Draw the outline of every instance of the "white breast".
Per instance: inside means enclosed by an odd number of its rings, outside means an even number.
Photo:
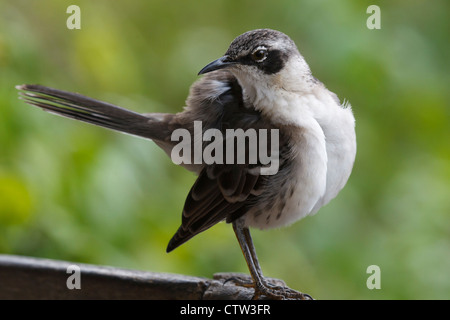
[[[355,120],[349,103],[342,105],[335,103],[333,97],[328,94],[329,90],[323,89],[319,91],[319,97],[322,101],[326,101],[327,109],[317,114],[317,119],[326,137],[326,146],[328,159],[327,168],[327,180],[325,193],[312,210],[311,214],[315,213],[323,206],[332,200],[340,192],[347,182],[352,170],[356,154]]]
[[[323,198],[326,191],[327,171],[327,164],[328,160],[326,148],[326,140],[323,130],[306,105],[298,98],[290,101],[285,101],[276,105],[285,107],[284,111],[265,108],[262,112],[276,112],[279,121],[288,125],[291,136],[291,159],[294,163],[290,167],[289,176],[283,175],[272,179],[268,187],[268,193],[274,192],[278,194],[273,203],[269,203],[266,207],[256,208],[246,216],[246,225],[263,229],[281,227],[292,223],[311,213],[318,201]]]
[[[314,94],[306,95],[295,101],[291,99],[290,103],[294,102],[297,104],[284,109],[282,113],[277,111],[277,115],[289,117],[289,122],[302,129],[294,131],[300,136],[292,137],[294,161],[293,170],[286,187],[275,189],[280,193],[275,203],[269,205],[271,209],[265,208],[254,209],[257,214],[246,214],[246,225],[262,229],[278,227],[288,225],[308,215],[316,213],[320,208],[334,198],[347,182],[354,162],[356,150],[356,144],[354,126],[354,118],[350,108],[339,106],[324,87],[318,96]]]

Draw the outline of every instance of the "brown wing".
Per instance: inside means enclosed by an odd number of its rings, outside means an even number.
[[[213,164],[204,166],[188,195],[184,206],[181,225],[169,243],[167,249],[168,253],[199,233],[224,220],[231,222],[243,215],[251,207],[264,185],[266,180],[265,176],[259,176],[258,164]],[[197,118],[201,113],[195,107],[204,108],[207,103],[209,111],[217,114],[214,125],[209,126],[221,130],[225,137],[225,129],[237,129],[260,128],[267,127],[258,112],[244,107],[242,97],[242,90],[234,77],[226,73],[213,73],[206,75],[207,80],[215,80],[215,85],[230,87],[213,101],[209,98],[202,100],[198,97],[191,97],[190,100],[198,104],[189,106]],[[201,82],[198,87],[194,87],[190,94],[201,94],[200,85],[207,86]],[[246,151],[248,156],[248,143],[246,143]]]
[[[259,175],[253,175],[243,170],[238,169],[233,172],[222,172],[215,180],[208,177],[206,168],[202,172],[188,194],[183,211],[182,220],[182,224],[170,241],[167,248],[167,252],[169,252],[190,239],[199,233],[226,219],[229,222],[235,220],[247,211],[249,203],[249,198],[254,197],[251,193],[259,179]],[[226,190],[226,196],[222,190]]]

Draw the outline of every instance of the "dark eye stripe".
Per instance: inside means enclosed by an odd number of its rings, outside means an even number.
[[[278,72],[283,68],[288,57],[286,53],[282,51],[278,50],[271,50],[266,59],[261,63],[260,64],[260,69],[261,69],[267,74],[274,74]]]
[[[254,66],[261,70],[266,74],[274,74],[278,72],[283,68],[288,57],[287,53],[275,49],[271,49],[267,54],[267,57],[262,61],[258,62],[253,60],[252,56],[251,58],[252,53],[246,55],[234,60],[238,63],[244,65]]]

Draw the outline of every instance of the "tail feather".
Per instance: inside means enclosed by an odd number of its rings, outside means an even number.
[[[20,98],[29,104],[39,107],[48,112],[89,123],[99,126],[151,139],[158,139],[161,134],[161,122],[149,116],[138,113],[104,102],[78,94],[55,89],[39,85],[25,85],[15,86],[20,91]]]

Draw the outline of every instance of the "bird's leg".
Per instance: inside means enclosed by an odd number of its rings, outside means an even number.
[[[253,280],[253,284],[251,286],[255,288],[255,294],[253,298],[255,299],[259,298],[261,291],[259,288],[263,288],[264,286],[262,274],[257,258],[254,261],[254,256],[256,257],[253,253],[249,245],[247,236],[244,230],[248,230],[248,228],[243,228],[240,224],[242,223],[237,222],[233,222],[233,228],[237,238],[242,251],[250,272],[251,276]],[[251,238],[250,239],[250,243],[252,243]],[[250,236],[249,231],[248,236]]]
[[[239,243],[253,280],[253,285],[255,292],[253,299],[258,299],[263,295],[269,298],[276,299],[312,299],[309,295],[296,291],[287,287],[276,286],[268,282],[263,276],[252,240],[249,229],[243,226],[241,221],[237,221],[233,222],[233,228]]]

